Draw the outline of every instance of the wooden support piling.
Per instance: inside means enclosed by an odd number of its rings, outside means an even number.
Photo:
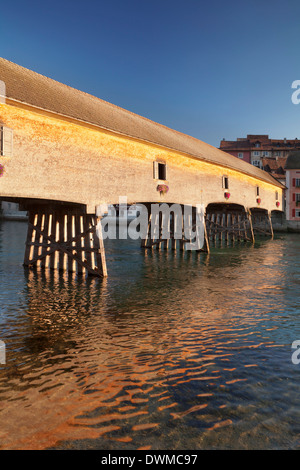
[[[268,212],[268,214],[269,228],[271,235],[271,236],[273,240],[274,235],[272,223],[271,216],[270,212]]]
[[[252,215],[250,210],[249,209],[247,216],[248,216],[248,220],[250,228],[251,237],[252,241],[252,243],[255,243],[255,239],[252,220]]]
[[[85,274],[102,277],[107,275],[101,223],[97,225],[97,219],[95,215],[66,211],[58,209],[49,211],[40,207],[35,209],[31,208],[29,212],[28,228],[24,259],[24,265],[55,269],[72,272],[77,271],[78,274]]]
[[[213,208],[206,213],[206,223],[207,237],[212,243],[217,244],[222,247],[224,242],[228,246],[229,244],[233,244],[236,242],[245,242],[247,241],[254,242],[254,236],[251,213],[241,209],[226,207],[220,208]]]
[[[254,234],[256,235],[260,235],[269,237],[273,238],[274,234],[272,224],[271,217],[269,213],[267,211],[261,210],[258,211],[254,209],[255,210],[251,210],[253,229]]]
[[[175,251],[177,250],[177,243],[179,244],[179,248],[183,253],[187,249],[186,245],[191,243],[198,237],[197,218],[196,207],[190,207],[188,213],[184,213],[184,207],[182,207],[181,215],[175,211],[171,211],[169,219],[166,218],[166,214],[162,214],[161,212],[155,213],[148,212],[148,217],[147,232],[142,240],[141,245],[142,248],[151,249],[155,246],[157,250],[163,249],[168,252],[169,248]],[[194,250],[197,251],[202,251],[209,252],[209,241],[204,217],[204,248]],[[178,225],[179,221],[180,223],[180,231]],[[166,238],[166,233],[168,234]]]

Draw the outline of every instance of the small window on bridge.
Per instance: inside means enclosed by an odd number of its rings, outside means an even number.
[[[0,126],[0,155],[3,156],[12,156],[13,150],[13,130],[3,126]]]
[[[223,176],[223,180],[222,183],[223,189],[229,189],[229,178],[227,176]]]
[[[158,163],[158,176],[160,180],[166,180],[166,164],[160,163]]]
[[[260,189],[258,185],[256,188],[256,196],[259,196],[260,194]]]
[[[167,179],[167,172],[166,165],[165,163],[155,162],[154,163],[154,179],[165,180]]]
[[[279,198],[279,196],[278,191],[275,192],[275,198],[277,202]]]

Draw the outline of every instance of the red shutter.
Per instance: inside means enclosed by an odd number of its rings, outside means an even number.
[[[292,217],[295,217],[295,209],[292,209]]]
[[[293,201],[297,200],[296,199],[296,195],[297,194],[293,193]]]
[[[294,188],[296,184],[296,179],[294,178],[293,177],[292,184]]]

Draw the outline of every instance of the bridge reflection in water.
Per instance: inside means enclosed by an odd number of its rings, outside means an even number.
[[[89,278],[54,271],[26,269],[17,279],[14,271],[3,276],[5,269],[13,261],[7,258],[4,250],[0,251],[2,284],[8,302],[2,305],[1,330],[8,347],[8,363],[0,372],[0,396],[2,407],[0,411],[2,448],[88,448],[113,449],[150,448],[154,449],[249,448],[280,446],[287,442],[290,447],[296,446],[296,428],[299,417],[297,411],[299,377],[287,356],[285,344],[289,344],[289,331],[294,333],[293,300],[286,294],[285,285],[297,291],[295,271],[298,267],[284,261],[283,254],[293,259],[294,253],[287,237],[271,241],[267,240],[245,248],[243,244],[237,244],[229,251],[217,246],[209,255],[155,250],[143,254],[137,242],[130,240],[107,240],[107,256],[110,275],[109,279]],[[21,253],[14,259],[21,263]],[[294,418],[289,411],[292,407],[294,411]]]

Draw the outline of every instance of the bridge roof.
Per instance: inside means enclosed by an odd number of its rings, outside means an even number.
[[[145,141],[186,154],[192,157],[213,163],[242,172],[280,187],[285,187],[266,172],[235,157],[195,138],[174,130],[93,96],[56,81],[4,59],[0,57],[0,79],[6,84],[6,97],[15,101],[78,120],[124,135]]]

